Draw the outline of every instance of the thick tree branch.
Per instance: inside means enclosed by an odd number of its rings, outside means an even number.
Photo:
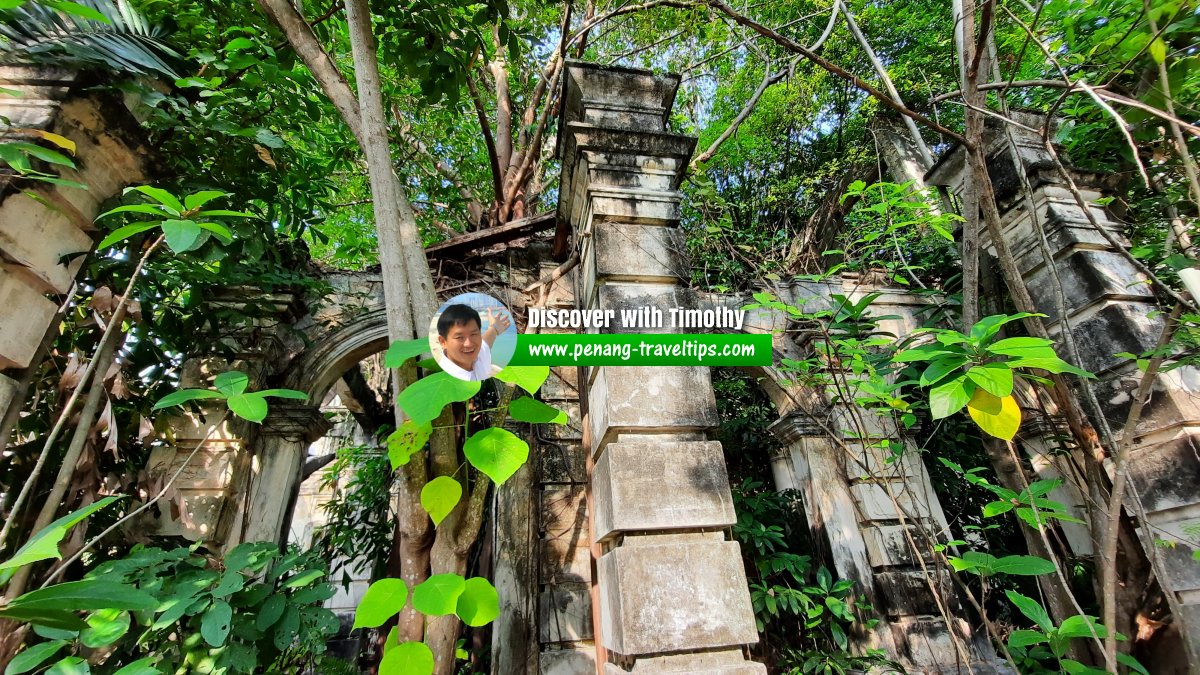
[[[773,74],[769,68],[765,69],[763,80],[735,118],[722,133],[706,150],[694,157],[689,166],[689,172],[711,159],[719,149],[737,130],[741,123],[745,121],[753,111],[764,93],[774,84],[785,78],[798,61],[799,56],[791,61],[788,65]]]
[[[344,121],[361,144],[363,140],[358,102],[348,83],[332,58],[320,43],[309,24],[289,0],[258,0],[259,6],[284,33],[288,41],[336,108]]]
[[[501,200],[504,192],[503,179],[496,143],[484,105],[473,79],[468,76],[467,81],[467,86],[482,132],[489,160],[493,184],[493,188],[496,202]]]

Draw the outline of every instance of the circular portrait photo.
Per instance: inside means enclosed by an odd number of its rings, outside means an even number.
[[[442,305],[431,321],[429,334],[432,353],[443,371],[459,379],[469,381],[481,381],[492,377],[508,364],[515,350],[517,333],[509,310],[496,298],[480,293],[463,293],[452,298]]]

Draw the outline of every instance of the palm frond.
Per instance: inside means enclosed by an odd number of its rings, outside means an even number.
[[[60,11],[48,5],[32,0],[17,8],[0,13],[0,64],[29,63],[46,63],[103,66],[118,72],[142,75],[165,75],[176,80],[179,76],[171,64],[182,57],[164,40],[165,32],[160,26],[153,26],[125,0],[77,0],[77,4],[93,9],[108,19],[108,23]]]

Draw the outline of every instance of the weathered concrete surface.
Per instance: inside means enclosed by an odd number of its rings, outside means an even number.
[[[0,115],[7,119],[13,139],[44,144],[60,152],[65,152],[36,136],[34,131],[52,132],[77,144],[73,159],[78,169],[54,169],[62,178],[87,185],[85,189],[8,177],[0,178],[0,307],[4,307],[4,317],[0,319],[0,370],[27,368],[50,325],[58,304],[43,294],[66,295],[85,257],[93,249],[94,220],[102,203],[130,184],[146,180],[155,155],[126,105],[119,96],[87,90],[77,85],[71,72],[50,67],[0,66],[0,87],[18,92],[0,101]],[[0,418],[9,404],[20,405],[24,401],[0,400]],[[36,194],[43,204],[27,195],[26,191]]]
[[[739,546],[736,542],[700,540],[617,547],[598,560],[598,578],[601,588],[601,630],[607,647],[627,656],[717,647],[756,642],[757,638]]]
[[[763,673],[761,666],[746,663],[737,646],[758,640],[738,545],[717,532],[704,532],[734,523],[731,498],[719,444],[705,441],[704,432],[717,424],[715,400],[707,368],[643,367],[589,368],[578,385],[583,397],[585,447],[595,465],[592,477],[593,511],[591,537],[597,552],[598,638],[606,650],[605,672]],[[581,263],[577,280],[576,307],[620,310],[651,305],[662,310],[695,306],[695,294],[680,286],[689,276],[679,225],[681,196],[678,189],[696,140],[668,132],[665,123],[679,78],[644,71],[569,63],[565,69],[564,106],[558,146],[563,165],[559,210],[561,219],[571,225]],[[663,653],[726,647],[733,659],[714,667],[662,661]],[[667,322],[648,331],[670,330]]]
[[[732,526],[736,521],[721,444],[713,441],[684,442],[610,443],[595,465],[592,487],[596,503],[593,535],[598,542],[622,532],[677,529],[680,522],[699,528]]]
[[[1093,386],[1110,427],[1119,436],[1141,376],[1133,363],[1115,355],[1121,352],[1140,354],[1153,348],[1162,330],[1164,312],[1146,286],[1147,279],[1131,265],[1103,232],[1111,232],[1118,245],[1128,245],[1121,236],[1122,226],[1095,202],[1103,196],[1093,176],[1076,172],[1074,178],[1089,206],[1081,209],[1037,135],[1012,127],[1012,148],[1006,135],[993,128],[986,137],[989,167],[1001,213],[1001,234],[1012,250],[1037,311],[1050,315],[1049,329],[1061,356],[1071,354],[1065,332],[1069,329],[1078,347],[1078,365],[1099,375]],[[1125,507],[1146,521],[1138,528],[1143,547],[1168,598],[1176,625],[1182,628],[1191,662],[1200,663],[1200,571],[1190,553],[1200,549],[1200,540],[1188,526],[1200,515],[1200,494],[1194,489],[1200,476],[1200,396],[1200,375],[1187,368],[1159,374],[1135,432],[1135,443],[1130,465],[1131,495]],[[964,182],[964,152],[960,147],[942,158],[928,176],[930,182],[958,190]],[[1020,178],[1022,171],[1028,178],[1033,193],[1028,195]],[[1157,540],[1174,536],[1172,547],[1158,546]],[[1035,117],[1025,120],[1033,127],[1042,127],[1042,120]],[[995,254],[991,241],[983,244]]]

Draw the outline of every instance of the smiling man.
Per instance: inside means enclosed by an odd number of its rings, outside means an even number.
[[[510,321],[504,311],[497,314],[489,307],[488,312],[488,328],[486,332],[482,331],[482,322],[478,312],[466,304],[450,304],[441,314],[437,322],[438,338],[444,358],[439,361],[445,372],[459,379],[470,381],[481,381],[491,377],[500,370],[492,365],[491,348],[498,335],[510,327]]]

